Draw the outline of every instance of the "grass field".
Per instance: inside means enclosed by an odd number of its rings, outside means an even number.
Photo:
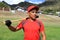
[[[13,21],[12,25],[14,26],[18,26],[16,25],[23,19],[20,17],[24,17],[23,18],[27,16],[24,14],[19,15],[13,14],[9,15],[3,14],[1,12],[0,19],[0,40],[23,40],[24,36],[23,30],[22,30],[15,32],[10,31],[4,24],[4,21],[8,19],[12,20]],[[40,15],[40,16],[39,20],[40,18],[43,22],[45,26],[45,28],[47,40],[60,40],[60,18],[59,17],[55,18],[50,17],[45,15]],[[17,22],[17,20],[18,20],[18,21]]]

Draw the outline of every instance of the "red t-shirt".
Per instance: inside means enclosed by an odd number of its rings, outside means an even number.
[[[44,31],[44,25],[43,24],[42,21],[36,20],[35,21],[32,21],[30,19],[27,19],[26,22],[24,24],[21,23],[25,20],[23,20],[22,22],[20,22],[20,24],[17,27],[19,29],[23,28],[24,29],[24,40],[40,40],[40,33],[41,31]],[[38,24],[38,21],[40,22],[40,25]],[[41,25],[41,26],[40,26]]]

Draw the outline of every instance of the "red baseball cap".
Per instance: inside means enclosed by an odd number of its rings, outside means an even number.
[[[40,7],[33,5],[32,5],[28,7],[27,10],[29,12],[34,9],[36,9],[38,12],[39,8]]]

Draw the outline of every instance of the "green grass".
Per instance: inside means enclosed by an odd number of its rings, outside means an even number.
[[[60,35],[59,37],[60,33],[59,30],[60,32],[60,25],[56,23],[45,23],[45,28],[47,40],[59,40],[60,39]]]
[[[20,40],[18,39],[23,40],[23,31],[22,30],[15,32],[10,31],[4,24],[1,24],[0,27],[0,40]],[[15,25],[14,23],[13,25]]]
[[[17,20],[20,19],[20,17],[0,17],[0,40],[23,40],[24,39],[24,33],[23,30],[20,30],[16,32],[13,32],[11,31],[5,26],[4,23],[1,23],[2,21],[5,21],[6,19],[10,19],[10,20]],[[46,20],[45,22],[44,19],[41,17],[45,26],[46,38],[47,38],[47,40],[59,40],[60,39],[60,21],[59,22],[52,21],[53,19],[50,18],[48,19],[48,17],[45,16]],[[13,26],[17,26],[19,22],[19,21],[15,22],[12,23]],[[4,18],[2,19],[2,18]],[[52,21],[52,22],[51,21]]]

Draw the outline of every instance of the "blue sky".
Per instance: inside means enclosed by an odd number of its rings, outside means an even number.
[[[31,3],[38,4],[44,2],[46,0],[4,0],[6,3],[7,1],[7,3],[12,5],[13,4],[19,4],[17,3],[22,2],[27,1]],[[0,1],[4,1],[2,0],[0,0]]]
[[[46,0],[24,0],[35,4],[38,4],[44,2]]]

